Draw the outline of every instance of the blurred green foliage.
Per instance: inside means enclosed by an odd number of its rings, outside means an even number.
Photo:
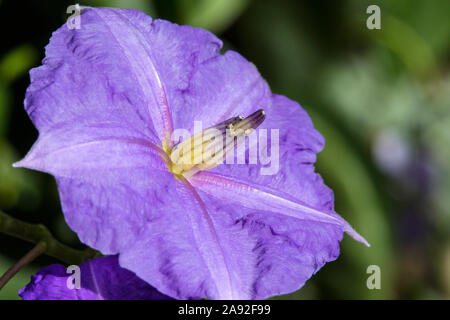
[[[223,39],[226,49],[237,50],[254,63],[269,83],[274,92],[286,95],[302,104],[326,139],[326,147],[318,157],[317,169],[335,193],[337,211],[368,239],[372,247],[366,248],[345,236],[338,261],[328,264],[299,291],[279,298],[288,299],[385,299],[450,298],[450,76],[449,72],[450,44],[450,0],[436,0],[432,2],[413,0],[382,1],[354,0],[339,1],[199,0],[106,0],[79,1],[81,5],[107,6],[139,9],[152,16],[208,29]],[[35,139],[36,132],[23,109],[23,96],[29,81],[26,71],[31,67],[38,65],[52,31],[65,22],[68,1],[35,1],[0,2],[0,20],[5,34],[0,55],[0,207],[29,222],[43,222],[63,241],[74,246],[81,246],[74,234],[69,231],[63,220],[53,179],[47,175],[12,168],[11,164],[23,156]],[[0,273],[29,249],[29,244],[0,235]],[[43,256],[18,274],[0,294],[0,299],[16,299],[18,290],[41,265],[58,262]],[[366,25],[366,8],[373,3],[381,7],[381,30],[367,30]],[[366,285],[368,265],[379,265],[382,273],[382,290],[369,290]]]

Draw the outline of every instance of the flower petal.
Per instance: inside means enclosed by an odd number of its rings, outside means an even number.
[[[166,300],[171,298],[162,294],[128,270],[121,268],[118,264],[118,260],[116,256],[110,256],[89,260],[80,265],[79,273],[80,279],[80,288],[69,288],[68,283],[73,284],[71,276],[76,274],[72,271],[68,272],[64,266],[60,265],[51,265],[40,270],[36,275],[31,277],[31,282],[19,291],[19,295],[25,300]]]
[[[271,94],[270,89],[253,64],[234,51],[227,51],[226,53],[207,60],[198,65],[190,80],[189,87],[183,90],[183,99],[181,104],[174,104],[173,112],[175,128],[187,129],[193,134],[194,121],[201,121],[203,129],[210,127],[228,119],[240,115],[247,116],[258,109],[267,108],[271,102]]]
[[[249,241],[258,243],[252,250],[258,257],[258,263],[253,266],[258,276],[252,284],[252,298],[264,298],[293,291],[297,289],[327,262],[336,259],[339,254],[339,244],[344,230],[357,240],[367,245],[367,241],[354,231],[347,222],[333,211],[333,195],[330,189],[326,187],[319,175],[314,172],[315,153],[320,151],[323,145],[323,139],[313,126],[305,111],[297,104],[282,96],[274,96],[273,106],[266,110],[266,121],[263,128],[279,130],[279,171],[271,175],[261,175],[262,164],[249,164],[247,152],[247,164],[224,164],[208,172],[200,172],[190,178],[192,185],[197,188],[207,207],[219,215],[231,215],[236,224],[248,232]],[[269,155],[272,150],[269,141],[268,148]]]
[[[347,232],[357,240],[367,245],[366,241],[351,228],[349,224],[334,212],[333,193],[324,183],[320,175],[314,172],[314,163],[316,159],[316,154],[322,150],[324,144],[324,140],[320,133],[314,129],[312,122],[305,111],[296,103],[283,96],[273,95],[273,103],[266,111],[266,119],[259,129],[268,130],[267,137],[267,142],[265,146],[260,144],[259,149],[265,149],[263,153],[270,155],[272,151],[272,144],[278,143],[278,157],[272,159],[279,161],[276,166],[279,170],[269,174],[261,172],[274,164],[261,164],[261,154],[257,165],[249,162],[249,151],[246,149],[245,164],[239,164],[236,158],[233,164],[227,164],[219,166],[209,172],[201,172],[191,178],[192,184],[206,192],[221,196],[228,201],[234,199],[252,209],[259,208],[267,211],[267,205],[271,206],[273,211],[281,211],[287,215],[293,214],[290,210],[297,210],[297,218],[333,223],[342,225]],[[278,130],[279,141],[272,141],[270,130]],[[230,189],[231,193],[217,192],[224,188]]]
[[[142,172],[150,172],[154,170],[168,170],[162,156],[162,150],[146,139],[140,137],[133,128],[124,127],[121,123],[95,121],[91,119],[87,119],[81,123],[74,125],[70,122],[57,125],[41,134],[38,140],[25,158],[14,165],[16,167],[25,167],[46,172],[59,177],[74,178],[87,181],[98,181],[113,180],[119,183],[125,178],[133,177],[137,179],[142,176]]]
[[[64,213],[69,226],[76,231],[81,241],[105,254],[113,254],[120,253],[120,265],[132,271],[162,292],[176,298],[235,298],[250,297],[247,287],[241,285],[242,280],[235,271],[239,264],[240,254],[235,249],[242,246],[238,243],[247,239],[237,233],[233,239],[235,247],[229,247],[227,241],[222,249],[223,240],[215,221],[204,212],[189,190],[168,172],[155,171],[152,176],[143,178],[150,181],[146,187],[139,191],[133,190],[131,181],[125,181],[120,185],[109,185],[93,184],[65,178],[57,178]],[[244,245],[249,250],[253,244],[249,243]]]
[[[41,67],[31,70],[31,84],[27,91],[25,106],[34,123],[41,133],[62,122],[71,121],[77,123],[80,117],[89,116],[96,119],[108,121],[112,119],[134,128],[154,143],[160,144],[172,130],[172,116],[169,106],[175,103],[180,90],[187,88],[190,75],[196,64],[217,54],[222,42],[207,31],[186,26],[182,27],[160,20],[155,21],[141,12],[132,10],[101,8],[88,8],[83,10],[80,18],[81,28],[69,30],[65,24],[54,33],[49,44],[46,48],[46,56]]]

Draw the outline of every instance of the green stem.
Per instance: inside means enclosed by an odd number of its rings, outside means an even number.
[[[45,252],[46,248],[46,243],[44,242],[39,242],[35,247],[10,268],[6,271],[4,275],[0,278],[0,291],[7,283],[15,274],[41,254]]]
[[[95,256],[97,252],[90,248],[83,250],[77,250],[65,245],[54,238],[48,229],[44,225],[40,224],[37,225],[24,222],[10,216],[0,210],[0,232],[29,242],[37,244],[41,242],[45,244],[45,249],[44,253],[57,259],[67,264],[80,264],[86,260]]]

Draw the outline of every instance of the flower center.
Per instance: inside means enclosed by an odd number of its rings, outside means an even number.
[[[174,146],[168,153],[170,160],[169,167],[169,171],[176,175],[182,175],[187,178],[199,171],[212,169],[222,163],[229,156],[234,154],[234,150],[245,141],[245,137],[251,134],[265,119],[265,111],[261,109],[245,118],[241,116],[233,117],[227,120],[193,135]]]

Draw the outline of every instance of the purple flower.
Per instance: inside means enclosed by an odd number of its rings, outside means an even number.
[[[101,8],[83,10],[80,29],[69,30],[65,25],[53,34],[42,66],[31,71],[31,84],[26,92],[25,107],[40,134],[38,140],[24,160],[15,165],[51,173],[56,177],[66,221],[84,243],[106,254],[119,254],[120,265],[132,271],[163,293],[177,298],[260,299],[297,290],[328,261],[335,260],[339,254],[339,242],[345,232],[357,240],[367,244],[333,209],[333,194],[314,170],[315,155],[323,149],[324,139],[315,129],[306,112],[296,103],[285,97],[273,94],[255,67],[236,52],[230,51],[220,54],[221,41],[207,31],[151,18],[138,11]],[[271,175],[260,174],[269,164],[250,164],[249,151],[244,149],[246,164],[223,164],[200,171],[171,162],[175,148],[171,136],[174,129],[183,128],[193,134],[194,121],[201,121],[204,128],[218,125],[219,130],[228,118],[239,127],[245,125],[252,129],[278,129],[278,140],[269,136],[268,153],[279,140],[279,171]],[[254,115],[245,121],[232,117]]]
[[[61,265],[50,265],[40,270],[36,275],[31,277],[31,282],[19,291],[19,295],[25,300],[138,300],[166,300],[171,298],[160,293],[130,271],[119,267],[117,256],[109,256],[89,260],[80,265],[78,270],[68,269]]]

